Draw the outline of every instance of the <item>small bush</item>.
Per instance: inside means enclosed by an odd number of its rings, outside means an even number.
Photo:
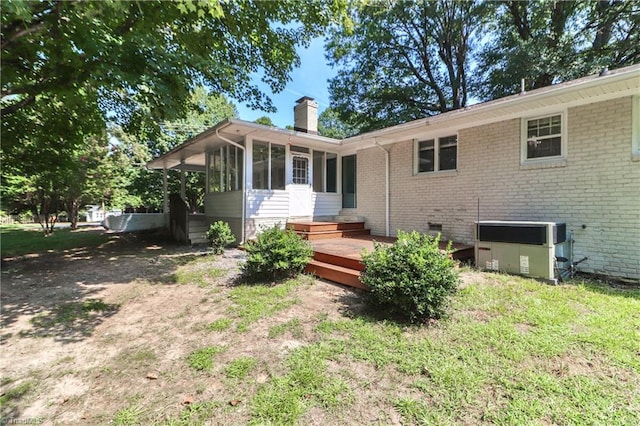
[[[361,275],[362,282],[368,286],[374,303],[386,308],[392,313],[402,315],[412,321],[440,317],[444,315],[448,306],[449,296],[455,292],[458,284],[458,277],[454,262],[450,257],[450,246],[446,252],[439,249],[439,236],[435,238],[415,232],[409,233],[399,232],[397,241],[394,245],[375,244],[374,251],[363,256],[364,270]]]
[[[313,256],[313,251],[309,243],[291,230],[283,230],[276,226],[265,229],[257,236],[255,241],[248,242],[245,246],[248,258],[243,266],[243,271],[247,277],[253,280],[263,280],[267,279],[276,280],[294,276],[301,272]]]
[[[223,253],[225,247],[227,247],[236,241],[235,236],[233,235],[229,226],[226,222],[218,221],[212,224],[211,224],[209,229],[204,236],[209,240],[214,254],[218,255]]]

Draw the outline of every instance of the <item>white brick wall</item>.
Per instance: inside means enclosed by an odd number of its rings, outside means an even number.
[[[570,108],[567,113],[568,152],[565,166],[558,167],[529,167],[520,165],[520,118],[463,130],[458,133],[458,172],[413,175],[413,141],[398,142],[391,146],[391,231],[393,235],[399,230],[428,231],[428,222],[443,224],[443,237],[463,242],[473,243],[473,223],[477,217],[477,204],[480,197],[480,218],[484,220],[538,220],[564,222],[574,232],[576,257],[588,256],[589,260],[581,265],[581,270],[640,280],[640,163],[631,161],[632,140],[631,97]],[[366,217],[367,223],[376,235],[384,235],[384,153],[376,147],[358,151],[358,203],[355,213]]]

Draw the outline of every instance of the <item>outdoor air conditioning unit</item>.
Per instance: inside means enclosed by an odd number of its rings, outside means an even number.
[[[566,239],[566,224],[550,222],[516,221],[478,221],[476,228],[475,258],[477,267],[495,271],[499,271],[544,279],[549,282],[557,283],[554,267],[557,246],[562,244]]]

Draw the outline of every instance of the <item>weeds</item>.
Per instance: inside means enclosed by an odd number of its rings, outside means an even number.
[[[188,366],[195,370],[200,371],[204,371],[209,372],[213,370],[214,366],[213,360],[214,356],[226,350],[226,347],[220,346],[212,346],[199,349],[193,352],[188,356],[187,361]]]
[[[300,320],[297,318],[295,318],[282,324],[270,327],[268,333],[268,338],[273,338],[278,337],[285,334],[288,330],[294,338],[301,338],[304,332]]]
[[[234,360],[225,368],[224,373],[227,378],[238,379],[240,380],[245,378],[251,371],[255,367],[256,363],[256,359],[249,357],[242,357]]]

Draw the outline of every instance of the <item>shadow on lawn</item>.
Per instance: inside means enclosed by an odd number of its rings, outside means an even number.
[[[107,303],[96,296],[106,286],[127,284],[139,280],[173,285],[175,281],[162,278],[172,276],[180,265],[199,255],[191,246],[180,246],[168,238],[166,234],[154,232],[137,233],[114,235],[100,247],[71,249],[61,252],[3,262],[2,275],[2,311],[0,317],[4,334],[0,336],[0,344],[5,344],[8,338],[12,336],[11,325],[28,317],[31,328],[17,332],[20,338],[50,336],[63,343],[77,342],[90,336],[96,327],[119,311],[120,305]]]
[[[368,323],[382,323],[393,324],[400,327],[408,327],[418,325],[430,325],[434,320],[428,320],[415,322],[411,322],[407,317],[391,311],[374,303],[367,292],[362,290],[354,290],[353,292],[347,293],[338,297],[337,301],[341,304],[339,311],[343,316],[350,318],[358,318]]]
[[[640,299],[640,283],[636,284],[631,284],[617,280],[611,279],[604,277],[591,277],[591,276],[583,281],[576,281],[575,284],[582,284],[584,288],[592,292],[609,296],[636,299]]]

